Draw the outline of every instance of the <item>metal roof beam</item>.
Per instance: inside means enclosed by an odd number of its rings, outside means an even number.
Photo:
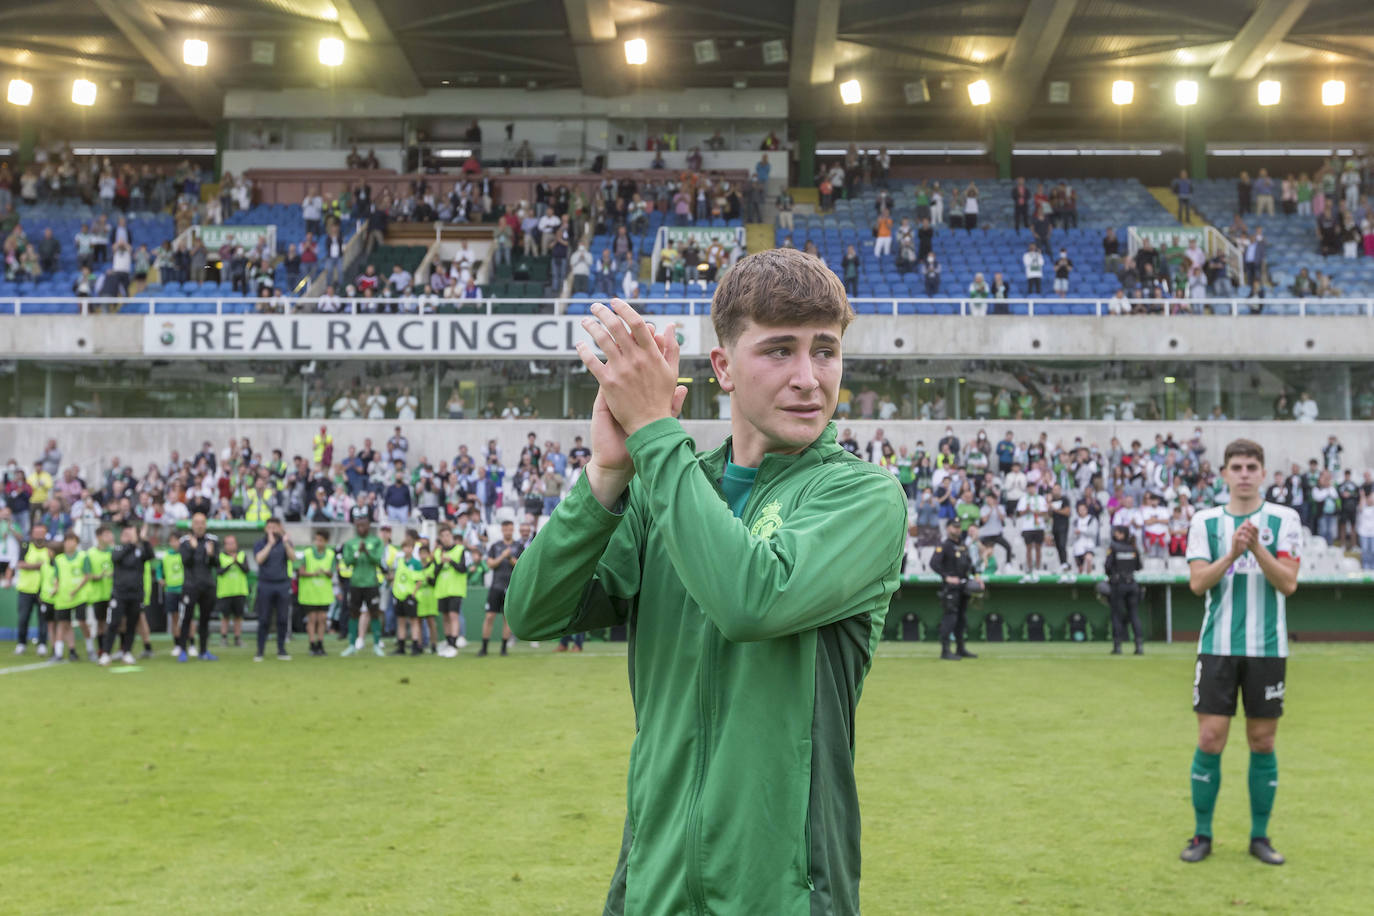
[[[1258,74],[1272,52],[1284,39],[1309,6],[1311,0],[1261,0],[1260,4],[1242,27],[1224,54],[1210,69],[1209,76],[1215,78],[1252,79]]]

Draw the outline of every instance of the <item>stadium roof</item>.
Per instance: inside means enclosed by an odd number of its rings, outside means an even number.
[[[224,90],[315,87],[374,88],[402,97],[445,86],[572,88],[607,96],[639,88],[713,87],[788,88],[795,115],[825,117],[834,113],[834,81],[851,74],[895,89],[892,104],[901,105],[903,84],[924,77],[935,96],[977,73],[1000,81],[1004,112],[1051,80],[1112,73],[1189,72],[1219,80],[1248,81],[1264,71],[1309,76],[1374,71],[1374,2],[1362,0],[1056,0],[755,0],[746,6],[727,0],[220,0],[208,3],[174,0],[14,0],[0,8],[0,75],[59,85],[79,74],[99,83],[105,104],[88,118],[119,113],[145,124],[209,123],[219,118]],[[348,55],[342,67],[324,68],[316,58],[319,38],[344,37]],[[193,69],[182,64],[182,41],[194,37],[209,43],[209,66]],[[649,40],[649,66],[628,68],[620,45],[630,37]],[[158,104],[147,104],[147,83],[158,84]],[[144,83],[143,104],[135,102],[135,82]]]

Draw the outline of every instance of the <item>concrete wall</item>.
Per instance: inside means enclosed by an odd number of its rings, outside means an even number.
[[[855,321],[845,336],[845,353],[850,356],[903,356],[911,358],[1139,359],[1364,360],[1374,351],[1374,320],[1350,317],[1124,317],[1120,318],[1056,317],[863,316]],[[0,357],[134,357],[142,355],[142,317],[112,315],[78,316],[42,315],[0,319]],[[717,343],[708,322],[703,326],[703,346],[708,349]]]
[[[142,472],[150,461],[166,462],[173,448],[188,458],[208,439],[220,451],[231,437],[248,437],[257,451],[281,448],[289,460],[294,453],[310,457],[311,441],[320,423],[312,421],[230,420],[171,421],[153,420],[37,420],[0,418],[0,464],[14,457],[27,469],[40,454],[48,438],[56,438],[64,453],[63,465],[77,463],[88,477],[94,469],[107,467],[113,455]],[[1018,440],[1029,440],[1048,430],[1051,441],[1071,445],[1075,437],[1106,447],[1114,435],[1128,445],[1134,437],[1149,445],[1156,433],[1172,432],[1180,442],[1190,436],[1194,427],[1201,427],[1209,455],[1218,458],[1227,442],[1240,436],[1253,438],[1266,447],[1268,469],[1286,469],[1289,462],[1317,457],[1328,435],[1338,435],[1345,447],[1345,463],[1359,474],[1366,468],[1374,468],[1374,424],[1355,422],[1321,422],[1315,424],[1244,422],[1190,424],[1185,422],[1127,423],[1035,421],[992,425],[957,420],[948,423],[907,421],[881,423],[858,421],[845,424],[862,444],[880,427],[895,445],[914,445],[919,439],[931,448],[949,425],[964,442],[983,428],[994,441],[1010,428]],[[530,431],[536,432],[541,447],[545,440],[560,441],[566,453],[576,435],[589,436],[585,421],[426,421],[403,423],[412,459],[451,460],[462,443],[476,454],[494,437],[512,466]],[[361,444],[366,436],[380,449],[395,427],[396,421],[326,421],[336,445],[336,461],[345,456],[348,444]],[[718,421],[694,421],[683,424],[701,448],[716,447],[729,433],[729,424]]]

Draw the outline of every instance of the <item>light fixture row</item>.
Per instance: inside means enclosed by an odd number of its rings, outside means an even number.
[[[1199,83],[1194,80],[1178,80],[1174,87],[1175,103],[1181,106],[1195,106],[1199,100],[1200,90]],[[1327,80],[1321,86],[1321,101],[1324,106],[1338,106],[1345,102],[1345,83],[1340,80]],[[1263,80],[1257,84],[1257,98],[1260,106],[1277,106],[1281,97],[1281,83],[1276,80]],[[1111,86],[1111,99],[1113,104],[1121,106],[1132,104],[1134,98],[1134,82],[1130,80],[1115,80]],[[982,106],[991,102],[991,88],[988,80],[981,79],[968,83],[967,90],[972,106]],[[841,99],[845,105],[858,104],[862,99],[862,90],[859,80],[851,79],[839,84]]]

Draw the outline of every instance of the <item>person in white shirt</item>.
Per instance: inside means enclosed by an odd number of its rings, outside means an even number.
[[[1359,540],[1361,554],[1361,567],[1365,570],[1374,570],[1374,492],[1361,495],[1357,518],[1356,533]]]
[[[1312,422],[1316,420],[1319,412],[1317,404],[1305,390],[1293,407],[1293,417],[1299,422]]]
[[[404,421],[416,419],[418,407],[418,398],[411,393],[409,386],[403,388],[402,393],[396,398],[395,405],[397,413],[397,419]]]
[[[890,395],[884,395],[878,406],[878,416],[880,420],[890,420],[896,417],[898,410],[898,406],[892,399]]]
[[[571,290],[575,293],[590,291],[590,278],[593,260],[585,241],[582,241],[569,259],[569,267],[573,285]]]
[[[360,411],[358,400],[350,394],[345,393],[338,398],[333,404],[332,409],[335,417],[339,419],[354,419],[358,418]]]
[[[1108,315],[1126,315],[1131,313],[1132,307],[1130,302],[1126,295],[1125,290],[1118,288],[1108,303]]]
[[[1010,511],[1015,511],[1020,499],[1025,496],[1028,483],[1027,477],[1022,469],[1022,465],[1018,462],[1014,462],[1004,478],[1003,483],[1003,505]]]
[[[387,279],[388,286],[394,296],[405,292],[412,285],[412,274],[397,263],[393,267],[392,272]]]
[[[313,189],[308,190],[302,202],[302,215],[306,231],[318,237],[322,232],[323,200],[316,185]]]
[[[316,303],[316,311],[322,313],[338,313],[342,307],[342,302],[335,292],[335,288],[331,285],[326,288],[324,295],[319,298]]]
[[[1111,520],[1112,527],[1123,527],[1129,529],[1132,539],[1139,549],[1144,523],[1144,519],[1141,510],[1135,507],[1134,499],[1129,494],[1123,497],[1121,505],[1114,513]]]
[[[1044,259],[1035,243],[1031,243],[1022,257],[1026,280],[1026,295],[1041,294],[1041,282],[1043,274]]]
[[[1028,484],[1026,494],[1019,499],[1016,508],[1017,526],[1026,547],[1027,569],[1033,575],[1037,574],[1043,564],[1042,555],[1045,531],[1050,521],[1048,500],[1041,493],[1038,484]]]
[[[382,393],[379,385],[365,398],[366,419],[383,419],[386,415],[387,398]]]
[[[538,221],[537,226],[540,236],[540,255],[548,256],[557,236],[562,220],[549,209]]]
[[[1171,513],[1160,496],[1154,493],[1147,493],[1144,497],[1145,505],[1140,511],[1142,519],[1145,556],[1162,558],[1168,555],[1168,532]]]
[[[633,270],[626,270],[622,282],[622,298],[628,301],[637,299],[639,296],[639,284]]]
[[[1094,573],[1095,556],[1100,534],[1100,521],[1090,513],[1088,505],[1080,502],[1077,506],[1077,513],[1072,522],[1071,535],[1071,551],[1080,574],[1088,575]]]

